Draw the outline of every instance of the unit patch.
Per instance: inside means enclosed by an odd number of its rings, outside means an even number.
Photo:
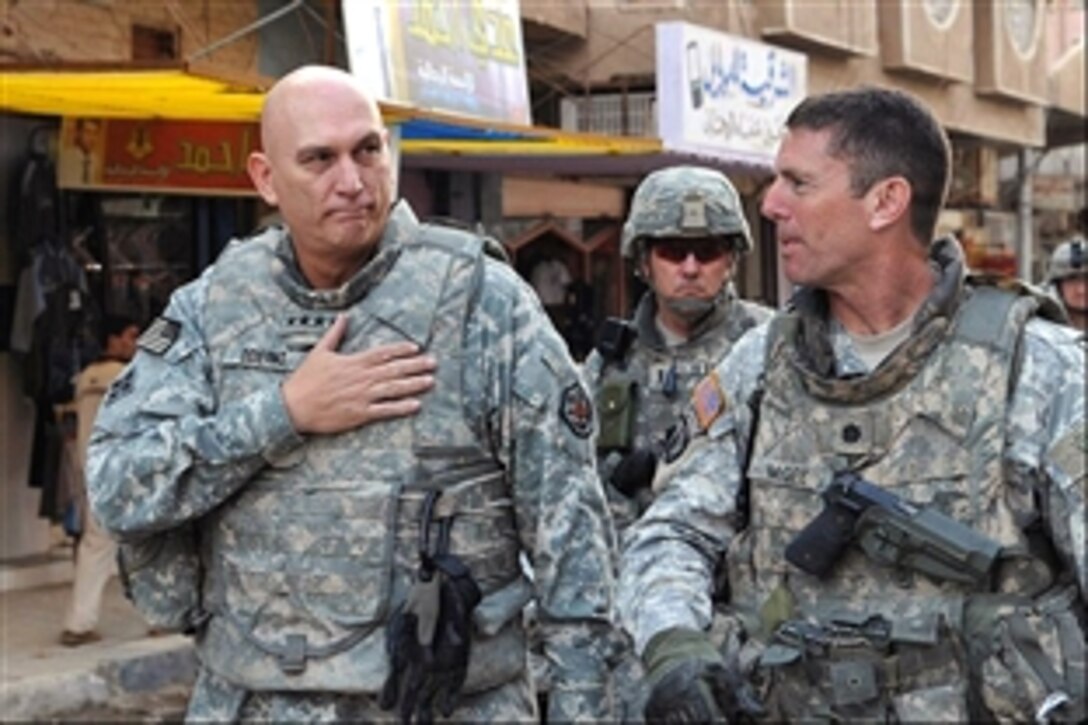
[[[717,373],[715,370],[702,379],[693,390],[692,403],[698,425],[705,432],[717,418],[726,410],[727,402],[726,397],[721,387]]]
[[[588,396],[579,383],[573,383],[562,392],[560,403],[559,415],[575,435],[581,438],[588,438],[592,432],[593,424],[593,408]]]
[[[178,338],[180,331],[180,323],[165,317],[157,317],[140,336],[137,341],[138,347],[158,356],[165,354]]]

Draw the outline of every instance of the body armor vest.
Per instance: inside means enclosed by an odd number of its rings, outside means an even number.
[[[655,324],[656,311],[652,291],[640,303],[634,317],[636,336],[619,361],[606,360],[597,352],[589,367],[601,365],[598,376],[588,375],[595,386],[596,407],[600,418],[599,456],[603,480],[607,482],[614,464],[608,465],[611,451],[653,450],[660,455],[667,429],[677,420],[690,403],[691,392],[699,381],[723,359],[737,339],[769,316],[769,311],[729,295],[685,343],[671,348],[665,345]],[[648,506],[648,500],[636,505],[610,488],[611,507],[618,529],[626,528],[639,514],[638,508]]]
[[[789,315],[772,326],[768,342],[762,402],[748,471],[751,501],[751,522],[732,544],[728,558],[734,605],[748,632],[766,644],[775,642],[774,631],[786,620],[821,623],[865,623],[876,614],[891,624],[893,635],[918,645],[938,645],[951,629],[958,637],[971,627],[974,593],[968,585],[933,579],[917,572],[876,565],[855,545],[849,545],[828,576],[818,579],[794,567],[782,556],[787,545],[824,507],[820,492],[838,471],[856,471],[875,484],[918,506],[932,507],[1000,543],[1006,552],[1027,551],[1028,542],[1012,507],[1003,474],[1006,409],[1019,338],[1035,300],[980,286],[969,291],[947,330],[943,319],[932,321],[868,375],[848,380],[817,377],[798,361]],[[1007,602],[1028,603],[1031,597],[1018,595],[1018,577],[998,575],[991,591],[1008,593]],[[835,691],[832,697],[848,700],[857,677],[819,685]],[[997,628],[994,616],[981,617],[975,637],[990,637]],[[1051,660],[1062,661],[1051,640]],[[798,702],[808,695],[792,695]]]
[[[686,408],[693,388],[728,352],[737,339],[769,315],[760,308],[733,297],[720,305],[706,322],[687,342],[672,348],[667,347],[661,339],[654,322],[655,310],[649,297],[640,303],[634,319],[637,335],[621,362],[602,361],[599,389],[605,387],[609,382],[620,379],[634,383],[635,389],[630,404],[636,407],[630,448],[645,448],[658,443],[656,439]],[[602,418],[611,413],[601,412]]]
[[[278,265],[275,234],[248,241],[225,253],[209,283],[206,332],[221,407],[278,383],[296,368],[340,310],[350,317],[339,351],[349,354],[382,343],[410,340],[439,358],[436,383],[416,416],[378,422],[335,435],[310,435],[304,445],[265,466],[236,496],[201,521],[200,534],[205,571],[204,608],[212,615],[198,643],[203,663],[216,673],[248,689],[379,692],[388,672],[383,626],[411,583],[419,563],[421,505],[428,490],[441,490],[433,518],[451,518],[448,548],[468,565],[485,596],[517,581],[519,550],[505,472],[481,446],[481,437],[465,418],[461,391],[464,322],[481,284],[483,263],[479,244],[472,236],[421,226],[420,238],[403,245],[380,281],[361,298],[329,302],[322,294],[285,280],[287,274],[252,274]],[[510,621],[491,637],[475,638],[465,692],[487,689],[518,675],[524,667],[524,644],[520,621]]]

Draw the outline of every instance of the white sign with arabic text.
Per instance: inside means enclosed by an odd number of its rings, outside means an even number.
[[[805,97],[807,86],[807,58],[804,54],[683,22],[667,22],[656,24],[656,77],[659,134],[666,148],[729,158],[759,166],[771,166],[785,129],[784,121],[791,110]]]

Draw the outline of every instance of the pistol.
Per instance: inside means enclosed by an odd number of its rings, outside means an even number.
[[[942,580],[978,585],[989,577],[1002,550],[1001,545],[987,536],[929,507],[920,507],[866,480],[855,472],[837,473],[823,494],[826,506],[786,547],[785,554],[787,560],[805,572],[822,578],[830,572],[849,544],[856,541],[869,558],[884,566],[914,570]]]

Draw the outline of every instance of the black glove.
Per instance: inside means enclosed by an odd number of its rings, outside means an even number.
[[[419,694],[418,723],[432,722],[432,705],[436,704],[443,716],[448,718],[457,706],[467,672],[471,648],[472,612],[483,596],[468,568],[457,556],[442,553],[432,558],[440,579],[440,607],[432,650],[433,656],[429,673]]]
[[[741,722],[744,718],[763,715],[763,708],[735,665],[729,667],[704,633],[684,628],[672,628],[659,633],[650,640],[643,657],[646,671],[646,683],[651,691],[643,714],[648,723],[697,723],[717,721]]]
[[[401,604],[393,614],[386,631],[386,648],[390,663],[390,672],[379,697],[379,706],[384,710],[397,708],[400,721],[405,724],[415,722],[425,724],[433,722],[433,709],[436,704],[443,715],[448,718],[456,708],[467,671],[471,647],[472,613],[482,595],[469,570],[458,557],[440,553],[429,560],[432,580],[437,584],[436,594],[438,611],[432,642],[420,643],[419,618],[413,608],[431,606],[427,593]],[[426,590],[417,583],[420,593]]]
[[[609,482],[621,493],[629,498],[635,497],[639,491],[650,488],[655,474],[657,461],[654,453],[647,449],[635,449],[622,458],[610,476]]]
[[[379,706],[384,710],[390,710],[397,706],[401,722],[410,723],[416,701],[413,696],[422,688],[430,667],[431,653],[429,649],[420,644],[418,633],[418,617],[402,603],[394,612],[386,628],[386,649],[390,662],[390,671],[379,696]]]

